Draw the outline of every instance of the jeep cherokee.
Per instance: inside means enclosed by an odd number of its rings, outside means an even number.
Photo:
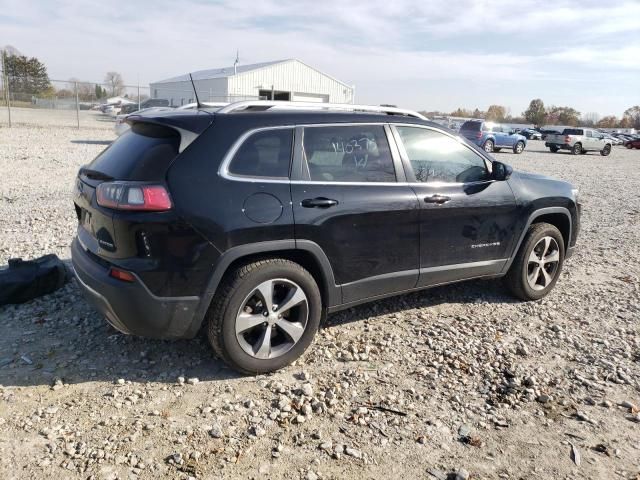
[[[233,368],[245,373],[271,372],[290,363],[306,351],[325,315],[368,301],[473,278],[504,277],[509,290],[522,300],[539,300],[554,287],[564,262],[575,247],[580,215],[577,193],[568,183],[539,175],[515,172],[475,145],[414,113],[396,108],[257,101],[232,104],[222,108],[147,113],[126,118],[131,128],[77,173],[74,202],[79,225],[72,246],[72,261],[78,283],[88,300],[121,332],[156,338],[192,338],[205,323],[212,349]]]

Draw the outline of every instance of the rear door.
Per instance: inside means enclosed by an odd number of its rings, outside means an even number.
[[[342,286],[343,304],[387,293],[406,290],[415,287],[418,277],[419,249],[419,206],[415,193],[405,182],[404,172],[397,154],[392,154],[388,138],[389,128],[382,124],[342,124],[299,127],[296,152],[300,157],[293,162],[301,167],[291,182],[296,241],[312,241],[321,247],[331,263],[336,283]]]
[[[419,286],[429,286],[463,279],[500,273],[507,261],[514,237],[517,214],[516,200],[507,181],[496,181],[491,179],[488,161],[457,138],[429,127],[396,125],[394,129],[409,181],[417,195],[420,205],[420,267]]]

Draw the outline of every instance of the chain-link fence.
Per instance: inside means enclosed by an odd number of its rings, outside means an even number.
[[[82,128],[113,128],[117,115],[124,113],[131,113],[141,108],[160,107],[188,108],[196,103],[196,98],[192,86],[183,82],[178,84],[155,84],[152,92],[149,86],[127,85],[115,85],[69,80],[65,81],[28,77],[7,77],[0,72],[0,127],[11,126],[56,126]],[[199,101],[203,103],[228,103],[245,100],[254,100],[266,97],[232,94],[221,94],[208,87],[206,83],[195,81]]]
[[[8,77],[0,74],[0,126],[54,126],[98,128],[113,128],[115,117],[126,104],[137,110],[149,97],[149,88],[141,86],[121,85],[114,86],[106,84],[75,81],[46,80],[28,77]]]

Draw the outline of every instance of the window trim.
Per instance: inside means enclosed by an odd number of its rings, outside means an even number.
[[[492,164],[490,160],[472,148],[460,137],[430,126],[415,124],[409,124],[393,123],[391,127],[397,147],[400,153],[405,170],[408,184],[414,186],[420,185],[422,186],[427,185],[435,187],[444,186],[462,186],[467,185],[482,184],[496,181],[490,178],[487,180],[481,180],[470,182],[445,182],[441,181],[435,182],[421,182],[417,181],[415,174],[408,155],[406,151],[397,127],[406,127],[419,128],[432,131],[449,137],[458,142],[483,161],[488,174],[492,175]]]
[[[291,124],[286,126],[278,126],[262,127],[246,131],[237,139],[225,155],[221,164],[218,172],[220,176],[228,180],[256,183],[289,183],[292,169],[292,162],[294,161],[296,140],[296,128]],[[231,173],[229,168],[235,156],[247,140],[254,135],[265,131],[278,130],[284,130],[288,129],[292,131],[292,151],[290,156],[289,173],[287,177],[265,177],[249,175],[242,175]]]

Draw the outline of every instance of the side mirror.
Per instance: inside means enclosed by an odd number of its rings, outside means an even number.
[[[494,160],[492,163],[492,178],[497,181],[505,181],[510,177],[513,172],[513,168],[510,166],[501,162]]]

